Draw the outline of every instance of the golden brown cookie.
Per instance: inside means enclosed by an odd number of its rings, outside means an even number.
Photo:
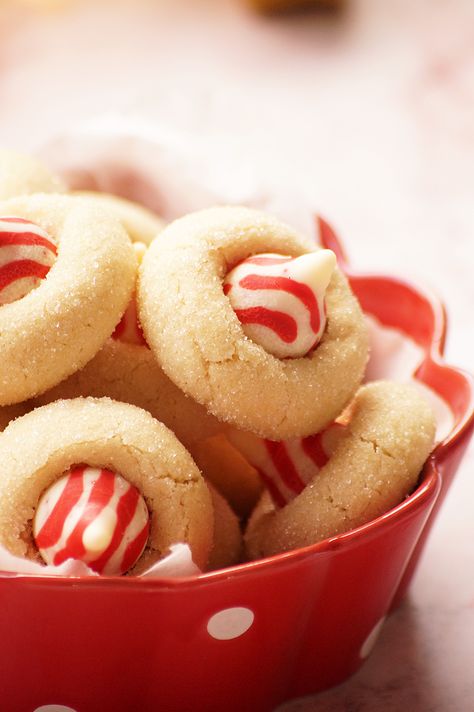
[[[46,390],[82,367],[96,354],[115,328],[130,300],[136,277],[136,262],[130,240],[121,225],[102,210],[84,200],[56,194],[37,194],[10,199],[0,203],[0,215],[14,216],[37,226],[38,231],[48,236],[50,242],[57,246],[57,257],[39,286],[15,301],[0,306],[0,406],[20,402]]]
[[[415,487],[421,470],[433,446],[435,431],[435,419],[430,407],[412,386],[387,382],[375,382],[360,388],[355,398],[351,419],[328,462],[298,496],[281,509],[276,510],[268,494],[263,497],[250,519],[245,537],[248,556],[253,559],[305,546],[357,527],[379,516],[402,501]]]
[[[16,196],[41,192],[48,193],[60,193],[65,192],[66,188],[60,178],[50,173],[48,169],[35,159],[27,155],[7,150],[1,148],[0,153],[0,201]]]
[[[343,275],[336,268],[326,293],[327,326],[318,347],[303,358],[279,359],[245,336],[242,327],[223,289],[223,280],[230,269],[248,256],[263,253],[297,256],[311,251],[309,244],[288,226],[261,212],[244,208],[222,207],[193,213],[172,223],[153,242],[143,260],[140,272],[137,295],[140,319],[147,342],[166,373],[183,391],[208,408],[218,419],[270,439],[283,439],[317,432],[334,419],[351,399],[362,378],[368,351],[368,340],[362,312]]]
[[[213,541],[213,508],[208,488],[189,454],[166,427],[140,408],[106,399],[80,399],[59,401],[37,409],[11,423],[0,436],[0,457],[3,463],[0,481],[0,543],[15,555],[38,560],[38,553],[32,536],[32,524],[40,498],[46,489],[72,467],[82,464],[117,472],[139,491],[144,498],[151,518],[150,531],[145,551],[132,572],[138,573],[167,553],[171,543],[182,542],[189,544],[196,564],[204,569],[207,564]]]

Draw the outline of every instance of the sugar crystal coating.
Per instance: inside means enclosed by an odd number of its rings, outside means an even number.
[[[330,458],[299,495],[277,512],[268,494],[262,499],[252,514],[246,533],[247,553],[252,559],[308,545],[359,526],[375,518],[402,501],[415,487],[422,467],[433,446],[436,425],[433,413],[429,405],[413,386],[381,381],[360,387],[353,404],[351,417]]]
[[[150,514],[150,533],[145,551],[132,571],[137,573],[167,553],[172,543],[182,542],[189,543],[195,563],[202,568],[206,567],[213,539],[213,513],[209,492],[199,471],[190,456],[171,431],[143,410],[131,405],[110,400],[77,398],[72,400],[58,401],[36,409],[10,423],[0,437],[0,455],[5,473],[0,480],[0,543],[14,555],[37,559],[38,555],[32,532],[32,524],[41,495],[64,473],[79,463],[119,473],[142,494]]]
[[[0,406],[23,401],[51,387],[82,366],[93,357],[113,331],[130,300],[136,276],[136,263],[128,236],[118,222],[84,200],[61,195],[39,194],[16,198],[0,203],[0,214],[20,217],[36,224],[56,241],[58,254],[54,265],[40,286],[19,299],[0,308]]]
[[[222,287],[225,276],[231,267],[251,255],[267,252],[296,256],[316,251],[290,228],[271,217],[257,211],[241,208],[214,208],[186,216],[169,225],[153,242],[144,258],[140,271],[138,293],[140,318],[147,342],[168,376],[186,393],[205,406],[219,419],[269,439],[281,439],[309,435],[322,429],[337,416],[351,398],[362,377],[368,354],[368,340],[363,315],[342,274],[335,269],[326,293],[327,325],[318,347],[304,358],[278,359],[247,337]]]

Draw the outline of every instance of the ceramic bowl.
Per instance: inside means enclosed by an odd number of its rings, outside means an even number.
[[[319,222],[322,243],[335,251],[365,312],[400,343],[408,344],[414,357],[411,378],[423,388],[428,388],[448,414],[449,425],[425,467],[416,490],[394,509],[357,529],[298,550],[211,573],[183,579],[11,577],[0,576],[0,708],[8,712],[58,711],[93,712],[157,712],[215,712],[270,711],[287,699],[316,692],[342,681],[357,669],[370,652],[386,615],[405,593],[429,531],[465,449],[473,427],[473,380],[469,375],[442,362],[447,318],[438,300],[414,284],[386,275],[355,274],[348,266],[342,249],[327,223]]]

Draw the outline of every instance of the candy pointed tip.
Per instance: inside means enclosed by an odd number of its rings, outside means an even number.
[[[291,272],[292,277],[309,285],[316,291],[321,293],[326,290],[337,262],[336,257],[333,251],[328,249],[323,249],[300,256],[293,261],[288,271]]]

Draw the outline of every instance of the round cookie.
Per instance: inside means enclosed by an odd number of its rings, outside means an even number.
[[[41,192],[48,193],[58,193],[65,192],[66,188],[61,179],[50,173],[48,169],[35,159],[27,155],[7,150],[0,149],[0,201],[16,196]]]
[[[168,378],[159,365],[144,340],[134,342],[124,341],[122,331],[127,332],[133,330],[128,322],[134,316],[129,306],[113,334],[96,355],[85,367],[34,400],[38,404],[43,405],[59,399],[74,398],[82,396],[107,397],[137,406],[146,410],[172,430],[187,449],[194,443],[222,431],[224,426],[206,411],[203,407],[187,396]],[[140,243],[135,243],[133,247],[140,247]]]
[[[295,256],[310,252],[312,247],[289,227],[258,211],[244,208],[222,207],[193,213],[172,223],[153,242],[143,260],[138,283],[138,301],[140,320],[148,343],[168,376],[185,392],[207,407],[217,418],[266,438],[279,440],[318,432],[334,419],[351,398],[362,378],[368,352],[368,340],[362,312],[343,275],[336,268],[326,293],[327,327],[317,348],[303,358],[279,359],[246,337],[222,285],[227,272],[241,260],[261,252]]]
[[[435,418],[427,402],[409,385],[386,382],[374,382],[360,388],[355,397],[351,418],[327,463],[298,496],[281,509],[276,509],[267,492],[250,518],[245,537],[246,549],[249,557],[253,559],[306,546],[357,527],[379,516],[402,501],[415,487],[421,470],[433,446],[435,431]]]
[[[0,307],[0,406],[20,402],[46,390],[85,365],[98,351],[113,331],[130,301],[136,277],[136,262],[130,240],[121,225],[102,210],[84,200],[61,195],[39,194],[15,198],[0,203],[0,215],[16,216],[33,222],[48,233],[57,245],[57,258],[41,284],[21,299]]]
[[[165,222],[158,216],[149,210],[138,204],[120,197],[111,194],[88,191],[74,191],[70,195],[86,198],[107,210],[120,221],[128,233],[133,243],[139,241],[149,245],[156,236],[165,226]]]
[[[254,507],[262,488],[257,474],[222,437],[218,439],[214,438],[227,427],[207,412],[205,408],[184,394],[164,373],[146,344],[137,320],[134,297],[133,297],[112,337],[108,339],[101,350],[84,368],[36,399],[36,404],[44,404],[62,398],[73,398],[81,396],[108,397],[144,408],[173,431],[189,451],[206,476],[228,500],[240,516],[248,516]],[[133,243],[139,253],[147,251],[142,241]]]
[[[136,256],[139,265],[149,244],[165,226],[164,221],[155,214],[138,204],[120,197],[109,194],[90,191],[78,191],[72,194],[80,199],[84,198],[104,209],[112,216],[120,221],[134,244]],[[120,342],[126,342],[146,346],[146,342],[143,336],[137,313],[135,292],[122,318],[112,336]]]
[[[134,568],[132,573],[138,573],[166,554],[172,543],[181,542],[189,544],[196,564],[202,569],[206,568],[213,541],[213,508],[208,488],[189,454],[170,431],[146,412],[133,406],[106,399],[80,399],[59,401],[37,409],[11,423],[0,436],[0,457],[3,464],[0,482],[0,543],[15,555],[37,560],[39,556],[33,540],[32,523],[39,500],[46,489],[72,467],[82,464],[107,469],[120,474],[142,494],[150,514],[150,533],[144,553]]]
[[[143,408],[173,431],[182,444],[186,447],[205,476],[225,497],[239,516],[247,516],[254,507],[262,489],[258,474],[231,445],[225,437],[226,426],[206,411],[204,407],[186,395],[167,377],[148,348],[115,340],[109,339],[100,351],[84,368],[34,400],[41,405],[61,399],[83,396],[101,397],[105,396]]]

